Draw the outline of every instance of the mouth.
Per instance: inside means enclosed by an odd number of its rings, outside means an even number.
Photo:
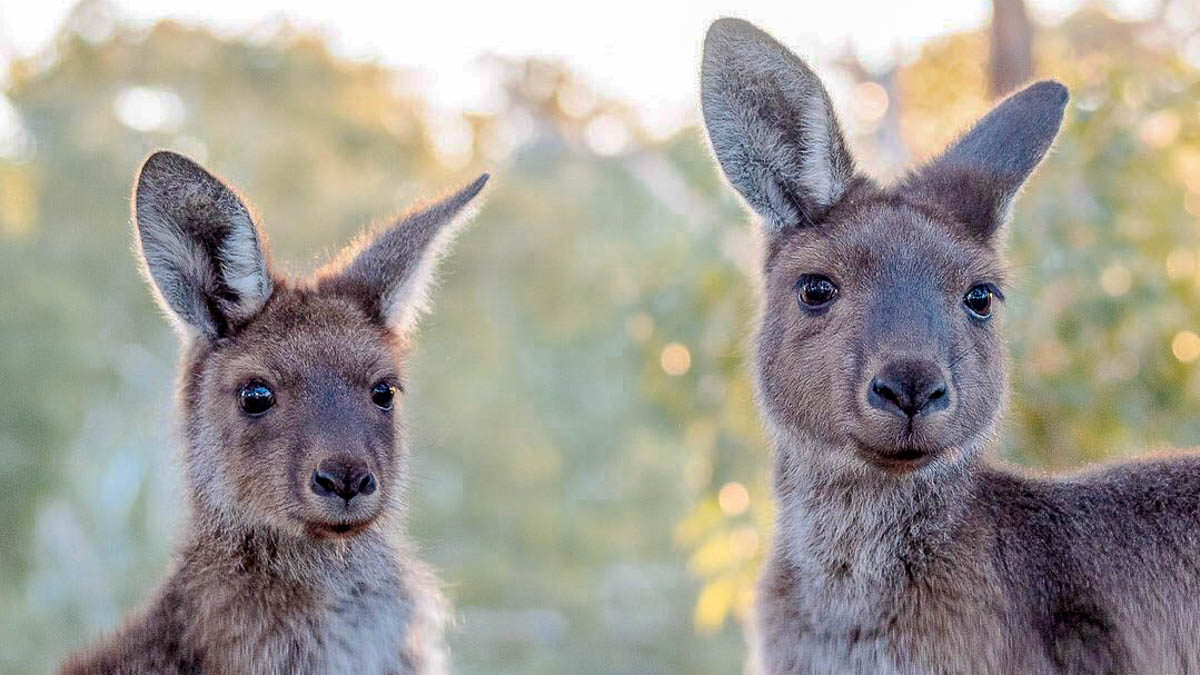
[[[309,535],[316,539],[343,539],[352,537],[367,529],[374,521],[374,517],[351,522],[339,522],[305,521],[305,529]]]
[[[876,448],[860,442],[855,442],[854,447],[858,456],[868,463],[891,473],[905,473],[917,470],[927,465],[941,453],[941,449],[910,447],[904,446],[884,449]]]

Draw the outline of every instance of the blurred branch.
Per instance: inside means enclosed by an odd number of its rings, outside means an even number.
[[[901,134],[900,122],[904,107],[898,79],[901,59],[900,54],[896,53],[893,62],[884,70],[868,68],[854,51],[848,48],[832,62],[847,74],[856,83],[873,83],[879,85],[886,94],[886,108],[883,115],[869,134],[873,153],[877,163],[874,169],[886,174],[897,170],[911,160],[911,153]]]
[[[990,33],[989,93],[994,97],[1000,97],[1027,81],[1033,74],[1032,39],[1032,26],[1024,0],[993,0],[992,5],[993,10]]]

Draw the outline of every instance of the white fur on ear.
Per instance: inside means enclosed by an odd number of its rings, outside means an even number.
[[[801,109],[801,122],[804,136],[808,139],[810,144],[805,153],[800,169],[802,183],[808,186],[816,203],[823,209],[832,206],[843,194],[849,181],[850,175],[844,172],[842,167],[836,165],[831,147],[834,141],[835,134],[840,135],[830,102],[822,89],[819,102]]]
[[[438,264],[458,235],[479,211],[479,204],[466,204],[446,222],[441,226],[418,258],[414,267],[393,290],[384,297],[383,306],[389,324],[396,333],[406,334],[414,330],[420,317],[428,311],[430,290],[434,284],[435,274]],[[477,194],[489,177],[485,174],[470,187]]]
[[[222,336],[234,325],[248,320],[262,308],[274,288],[260,233],[248,209],[234,191],[190,159],[166,150],[152,154],[140,169],[134,190],[134,220],[140,253],[157,298],[185,339],[201,336],[211,340]]]
[[[218,250],[218,256],[224,281],[234,292],[246,299],[255,298],[255,305],[242,308],[252,313],[257,311],[270,294],[272,284],[261,248],[260,235],[249,213],[245,212],[237,215],[231,223],[230,232]]]
[[[478,205],[472,203],[490,177],[486,173],[455,194],[404,216],[389,229],[352,247],[351,251],[358,251],[340,275],[339,280],[367,288],[374,296],[379,313],[391,330],[401,335],[408,335],[413,331],[420,317],[428,308],[429,294],[437,264],[457,235],[476,213]]]
[[[777,233],[791,227],[810,225],[841,199],[854,177],[854,166],[827,93],[819,79],[799,57],[765,33],[745,21],[722,18],[713,24],[706,37],[701,73],[702,110],[714,154],[730,183],[763,219],[769,233]]]

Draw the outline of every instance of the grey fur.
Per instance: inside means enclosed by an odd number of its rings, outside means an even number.
[[[485,173],[456,193],[427,207],[410,213],[379,236],[366,238],[343,274],[346,279],[356,281],[373,290],[382,299],[381,310],[387,321],[398,333],[405,334],[412,330],[420,314],[426,311],[428,303],[427,293],[435,266],[461,228],[473,215],[474,211],[467,208],[487,183],[489,175]],[[360,247],[351,246],[351,252]]]
[[[158,151],[146,159],[138,175],[134,192],[134,217],[141,257],[161,303],[182,333],[196,332],[212,340],[227,331],[229,323],[243,322],[259,310],[271,294],[272,284],[262,246],[263,238],[252,216],[235,191],[191,160],[174,152]]]
[[[714,153],[730,182],[735,186],[768,227],[778,231],[815,220],[844,194],[855,168],[837,123],[828,95],[808,65],[770,37],[743,21],[723,18],[714,23],[706,37],[701,71],[702,87],[702,109]]]
[[[791,175],[817,149],[841,143],[835,120],[823,140],[761,130],[804,115],[779,109],[799,105],[828,110],[827,96],[813,93],[815,77],[764,33],[744,22],[722,19],[708,33],[702,94],[715,154],[730,181],[764,219],[763,307],[756,339],[755,379],[760,407],[774,442],[772,480],[778,507],[774,541],[758,587],[754,655],[759,668],[774,675],[829,673],[938,674],[1087,673],[1200,673],[1200,456],[1184,454],[1104,467],[1056,479],[1027,476],[994,464],[987,456],[1008,392],[1000,296],[994,298],[988,319],[972,316],[964,306],[966,292],[982,283],[1002,292],[1007,274],[996,233],[1022,183],[1043,158],[1061,122],[1066,93],[1056,82],[1035,84],[1003,102],[942,156],[889,187],[862,176],[845,177],[836,163],[824,165],[832,184],[846,184],[838,200],[789,225],[774,200],[764,197],[763,177]],[[911,362],[922,364],[922,377],[944,378],[944,399],[926,413],[889,408],[878,400],[879,376]],[[800,301],[797,281],[815,273],[830,278],[839,292],[828,305],[815,309]],[[753,75],[737,96],[716,94],[710,73],[747,68]],[[778,64],[776,75],[763,79],[762,63]],[[753,172],[745,169],[747,148],[754,148]],[[812,178],[776,184],[818,186]],[[713,103],[731,108],[712,116]]]
[[[1067,89],[1057,82],[1045,81],[1034,84],[1007,99],[990,112],[936,159],[910,174],[903,182],[904,189],[926,193],[926,198],[946,205],[960,222],[966,224],[982,238],[990,237],[1008,220],[1013,200],[1028,177],[1046,155],[1060,126],[1068,94]]]
[[[290,281],[273,275],[250,211],[224,183],[182,156],[160,151],[146,160],[135,187],[135,221],[146,272],[166,311],[184,328],[184,355],[179,379],[188,511],[173,569],[146,606],[109,637],[77,652],[61,667],[64,674],[177,675],[196,673],[368,673],[376,675],[439,675],[447,670],[443,630],[448,615],[433,574],[418,559],[404,534],[402,493],[408,464],[401,411],[374,402],[377,385],[390,384],[398,409],[412,322],[395,320],[422,309],[434,264],[484,179],[348,249],[343,261],[308,280]],[[363,473],[342,474],[346,486],[371,477],[370,487],[334,493],[319,488],[318,468],[354,466]],[[250,385],[271,387],[276,404],[258,415],[239,408],[239,392]]]

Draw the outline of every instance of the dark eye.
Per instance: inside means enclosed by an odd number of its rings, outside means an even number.
[[[384,381],[382,381],[374,385],[371,391],[371,398],[373,403],[382,410],[390,410],[393,405],[393,401],[396,391],[395,387]]]
[[[241,388],[238,395],[240,408],[249,416],[258,416],[267,412],[275,403],[275,395],[269,386],[261,382],[250,382]]]
[[[829,278],[822,275],[813,274],[801,276],[796,285],[796,290],[799,301],[806,309],[822,309],[836,297],[838,290],[837,286]]]
[[[965,295],[963,302],[971,315],[978,319],[988,319],[991,315],[992,309],[993,291],[991,287],[985,284],[973,286]]]

